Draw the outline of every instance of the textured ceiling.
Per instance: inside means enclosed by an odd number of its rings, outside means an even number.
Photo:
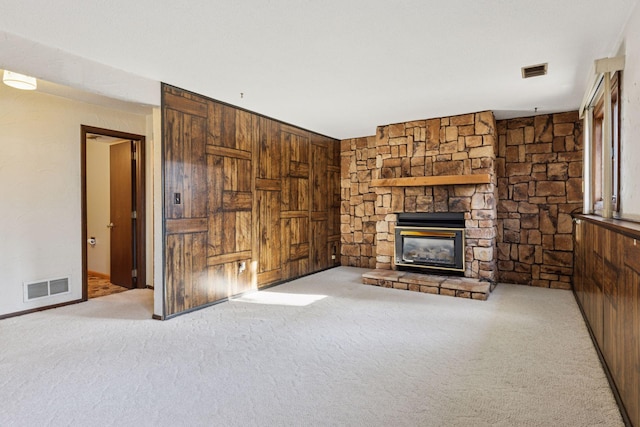
[[[224,1],[126,0],[96,1],[59,0],[54,2],[0,0],[0,30],[148,78],[162,81],[337,138],[373,135],[376,125],[492,109],[498,118],[533,115],[536,107],[540,113],[578,109],[593,60],[614,54],[625,23],[638,0],[538,0],[534,1],[502,0],[313,1],[303,0]],[[549,62],[548,76],[522,80],[520,67]]]

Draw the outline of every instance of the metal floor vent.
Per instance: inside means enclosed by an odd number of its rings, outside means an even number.
[[[64,278],[60,278],[24,283],[24,300],[25,302],[41,298],[48,297],[60,294],[69,293],[69,277]]]

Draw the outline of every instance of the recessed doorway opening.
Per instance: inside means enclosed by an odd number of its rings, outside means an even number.
[[[81,126],[82,214],[82,229],[83,243],[82,258],[83,277],[82,300],[91,298],[120,292],[130,289],[146,287],[145,214],[145,189],[144,168],[145,136],[86,126]]]

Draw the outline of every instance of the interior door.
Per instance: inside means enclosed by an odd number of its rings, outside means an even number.
[[[111,145],[110,150],[110,225],[111,231],[110,254],[110,267],[111,283],[129,288],[133,288],[135,284],[134,232],[135,226],[135,219],[131,213],[135,210],[133,205],[134,195],[133,191],[134,185],[133,176],[135,157],[135,144],[133,140]]]

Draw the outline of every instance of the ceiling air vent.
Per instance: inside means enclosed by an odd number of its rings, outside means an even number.
[[[538,76],[542,76],[547,74],[548,62],[543,64],[535,65],[532,66],[522,67],[522,76],[524,79]]]

